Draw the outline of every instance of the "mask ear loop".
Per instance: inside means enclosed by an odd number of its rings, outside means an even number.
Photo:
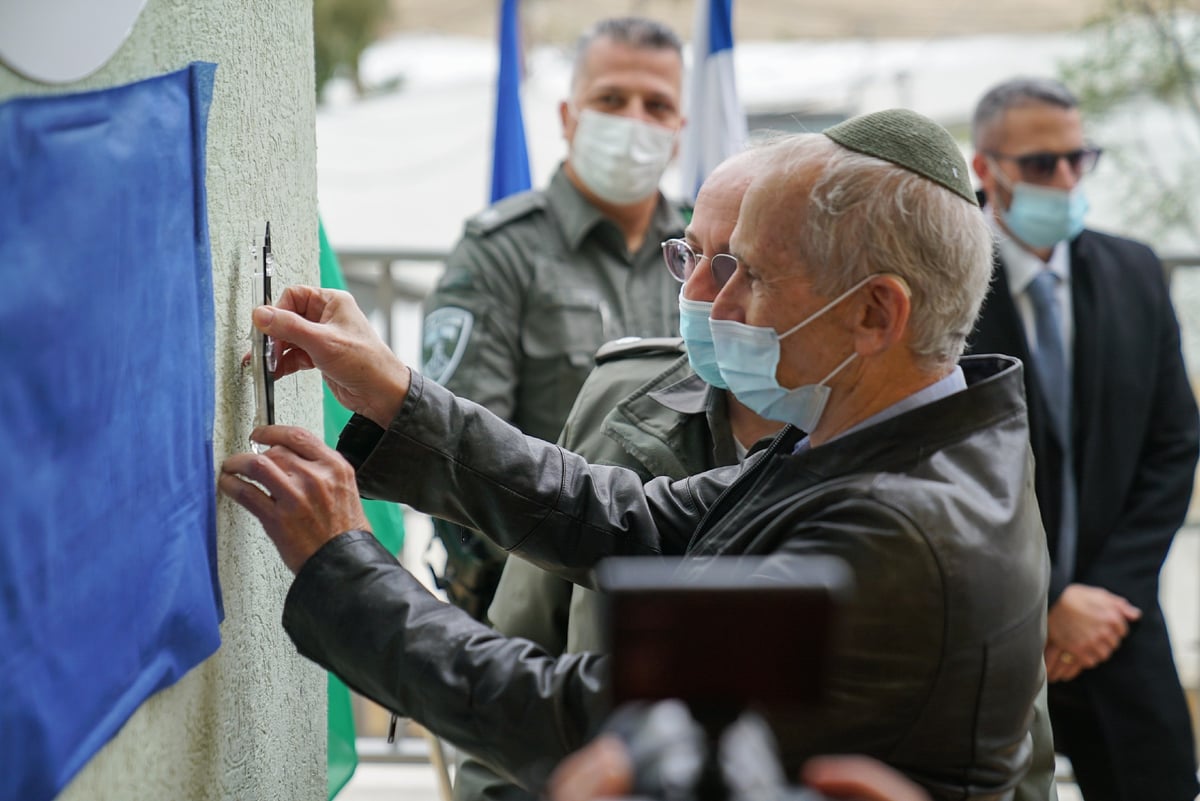
[[[989,167],[996,182],[1003,190],[1009,194],[1009,202],[1010,208],[1015,194],[1015,186],[1003,172],[993,157],[985,154],[985,160]],[[1003,220],[1009,209],[1004,209],[998,199],[987,198],[988,203],[991,207],[994,217],[998,220]]]
[[[881,273],[880,275],[891,277],[898,281],[906,296],[910,301],[912,298],[912,290],[907,280],[901,275],[894,273]]]
[[[827,386],[829,381],[831,380],[854,360],[858,356],[857,352],[852,352],[849,356],[830,373],[819,382],[818,386]]]
[[[1013,183],[996,162],[996,159],[989,156],[984,156],[984,161],[988,162],[988,166],[991,171],[992,176],[1004,191],[1011,195],[1016,191],[1016,183],[1022,183],[1022,181]]]
[[[782,334],[778,334],[778,339],[782,339],[794,333],[809,323],[818,318],[840,303],[867,283],[881,273],[872,273],[861,280],[804,320],[794,326]]]
[[[985,160],[989,166],[996,181],[1003,189],[1011,194],[1015,191],[1015,185],[1001,169],[993,157],[985,154]]]

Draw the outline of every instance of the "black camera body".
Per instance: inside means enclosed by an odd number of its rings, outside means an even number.
[[[767,718],[778,713],[793,719],[821,703],[826,686],[830,649],[835,640],[838,611],[852,593],[852,573],[841,560],[831,557],[765,557],[662,558],[638,557],[605,560],[597,569],[597,582],[607,599],[606,620],[613,704],[618,710],[610,727],[627,742],[635,765],[636,794],[673,801],[818,801],[822,796],[787,781]]]

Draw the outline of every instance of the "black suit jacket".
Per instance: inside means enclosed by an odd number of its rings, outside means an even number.
[[[1051,687],[1050,708],[1058,746],[1071,757],[1081,782],[1112,783],[1130,798],[1190,798],[1195,791],[1195,764],[1189,718],[1158,599],[1160,569],[1190,501],[1198,452],[1197,407],[1181,355],[1179,330],[1160,263],[1149,247],[1087,230],[1070,244],[1074,331],[1073,366],[1073,442],[1079,496],[1077,558],[1072,581],[1104,588],[1126,598],[1144,613],[1110,659],[1072,681]],[[1057,552],[1061,450],[1050,428],[1036,370],[1025,370],[1037,494],[1052,560]],[[969,346],[975,353],[1003,352],[1029,362],[1029,347],[1004,268],[997,257],[993,281]],[[1107,746],[1106,751],[1072,740],[1072,731],[1094,731]],[[1056,570],[1048,601],[1052,606],[1066,585]]]
[[[1148,247],[1132,241],[1087,230],[1070,244],[1074,337],[1073,362],[1073,433],[1079,501],[1078,543],[1074,582],[1107,588],[1145,611],[1157,607],[1159,570],[1189,504],[1199,448],[1196,400],[1184,369],[1178,325],[1159,260]],[[1060,511],[1058,481],[1062,452],[1049,427],[1042,393],[1035,370],[1025,372],[1038,495],[1052,559],[1056,553]],[[968,348],[975,353],[1005,353],[1029,362],[1029,348],[1003,265],[997,256],[993,282]],[[1051,586],[1051,605],[1064,587]]]

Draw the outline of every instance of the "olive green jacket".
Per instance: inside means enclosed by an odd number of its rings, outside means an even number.
[[[725,409],[724,395],[703,383],[691,370],[680,338],[633,339],[605,344],[596,355],[597,366],[583,384],[558,442],[596,464],[623,466],[636,471],[645,481],[662,474],[677,479],[736,461],[736,452]],[[593,591],[563,579],[518,557],[506,561],[496,596],[487,614],[493,626],[504,634],[533,640],[553,655],[603,650],[597,618],[599,596]],[[496,774],[488,766],[467,755],[460,757],[453,790],[456,801],[533,801],[533,795]]]
[[[623,466],[634,470],[646,481],[659,475],[677,479],[738,461],[725,410],[724,394],[713,390],[692,373],[679,338],[612,343],[597,355],[598,366],[583,387],[562,432],[560,444],[596,464]],[[495,600],[489,610],[489,620],[502,633],[534,640],[553,653],[603,650],[594,621],[594,592],[562,579],[521,559],[508,561]]]

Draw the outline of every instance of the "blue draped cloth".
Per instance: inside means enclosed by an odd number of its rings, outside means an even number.
[[[216,65],[196,63],[178,72],[102,91],[15,99],[0,104],[0,519],[0,797],[33,801],[52,798],[153,692],[171,684],[217,649],[222,608],[216,572],[214,455],[214,315],[204,179],[206,127]]]

